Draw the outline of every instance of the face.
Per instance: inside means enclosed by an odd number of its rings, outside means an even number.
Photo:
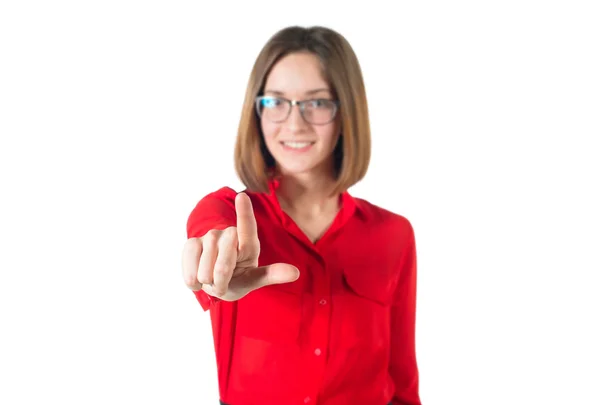
[[[274,158],[280,172],[288,175],[313,173],[319,175],[333,175],[333,152],[339,137],[340,129],[339,111],[336,112],[335,117],[331,122],[319,125],[307,121],[302,117],[299,104],[294,105],[286,119],[273,121],[273,117],[277,114],[276,109],[280,108],[286,111],[288,107],[273,98],[265,102],[267,111],[263,108],[260,121],[267,148]],[[319,59],[315,55],[303,52],[286,55],[275,64],[266,80],[264,95],[298,101],[316,100],[305,104],[305,116],[309,120],[322,122],[329,102],[317,100],[334,100],[332,90],[323,76]],[[316,117],[321,117],[320,121]]]

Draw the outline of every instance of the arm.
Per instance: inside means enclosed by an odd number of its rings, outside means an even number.
[[[187,220],[187,238],[195,238],[203,236],[207,232],[212,229],[222,230],[228,227],[236,225],[235,198],[237,193],[231,188],[225,187],[208,195],[201,199],[192,211]],[[206,294],[203,290],[192,291],[205,312],[219,299]]]
[[[391,343],[390,374],[395,385],[395,390],[392,405],[421,405],[419,394],[419,376],[416,358],[415,339],[416,304],[416,290],[417,272],[416,247],[413,227],[409,224],[405,239],[405,248],[401,264],[399,279],[391,311]]]

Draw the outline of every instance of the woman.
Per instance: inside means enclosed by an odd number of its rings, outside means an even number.
[[[235,148],[236,171],[247,188],[240,194],[226,186],[204,197],[191,212],[187,225],[188,238],[183,253],[183,277],[205,311],[210,310],[216,354],[221,403],[231,405],[311,404],[330,405],[415,405],[420,404],[415,346],[416,255],[413,227],[407,219],[350,195],[346,190],[365,176],[370,158],[370,131],[366,95],[358,60],[348,42],[337,32],[321,27],[288,27],[275,34],[259,54],[250,77]]]

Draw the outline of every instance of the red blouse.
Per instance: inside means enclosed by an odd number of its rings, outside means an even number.
[[[406,218],[344,193],[341,196],[342,208],[322,238],[313,244],[280,206],[274,192],[278,182],[272,180],[269,193],[246,192],[252,200],[261,246],[259,266],[282,261],[296,266],[300,272],[299,279],[292,283],[263,287],[234,302],[221,301],[201,291],[194,293],[204,310],[210,310],[217,364],[220,399],[227,405],[306,405],[384,405],[390,402],[395,405],[420,405],[418,371],[415,350],[416,257],[414,230]],[[236,225],[235,191],[225,186],[200,200],[189,216],[187,227],[188,238],[201,236],[211,229],[221,229]]]

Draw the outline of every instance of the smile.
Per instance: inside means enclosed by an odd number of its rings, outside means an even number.
[[[316,142],[301,142],[291,141],[287,142],[285,141],[280,143],[287,149],[291,149],[300,151],[307,150]]]

